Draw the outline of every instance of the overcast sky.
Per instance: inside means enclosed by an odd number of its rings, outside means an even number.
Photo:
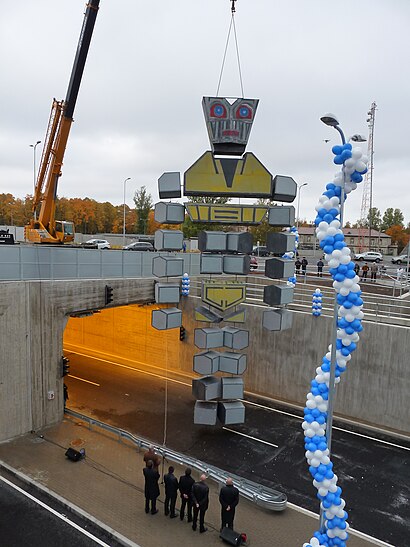
[[[410,0],[347,0],[340,2],[325,0],[237,0],[235,17],[245,97],[261,99],[247,149],[253,152],[272,173],[292,176],[299,184],[309,182],[301,191],[300,216],[313,221],[317,199],[337,170],[330,147],[339,142],[338,132],[321,124],[319,117],[326,112],[336,113],[346,134],[361,133],[368,136],[367,114],[372,102],[376,101],[373,205],[383,211],[388,207],[400,208],[410,223],[410,161],[408,144],[410,81],[408,66],[410,46]],[[58,196],[90,198],[120,205],[123,201],[123,180],[131,176],[126,188],[128,205],[133,206],[133,193],[144,184],[158,202],[157,179],[164,171],[184,171],[210,147],[201,106],[202,95],[215,96],[230,20],[230,0],[101,0],[75,113],[58,190]],[[83,18],[85,0],[23,0],[16,2],[1,0],[0,37],[1,48],[0,65],[0,193],[9,192],[20,198],[33,192],[33,150],[29,145],[44,139],[53,97],[64,100]],[[231,40],[219,96],[242,96],[233,44]],[[347,198],[345,218],[355,222],[361,215],[362,185]],[[37,163],[41,154],[42,144],[37,147]]]

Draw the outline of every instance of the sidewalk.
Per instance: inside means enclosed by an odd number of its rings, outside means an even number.
[[[114,530],[119,544],[128,545],[136,544],[142,547],[178,546],[182,545],[204,547],[226,545],[219,539],[220,513],[217,485],[209,480],[210,494],[210,507],[206,515],[206,524],[209,530],[204,534],[195,533],[186,521],[166,518],[163,513],[164,490],[162,485],[158,506],[158,515],[145,514],[144,508],[142,452],[104,432],[89,430],[87,425],[77,420],[66,417],[62,423],[42,431],[0,444],[0,473],[2,465],[10,467],[63,498],[72,506],[80,508],[105,526]],[[235,530],[248,534],[248,544],[252,547],[300,547],[310,538],[318,523],[313,517],[290,508],[280,513],[271,512],[257,507],[247,500],[241,499],[235,516]],[[78,450],[85,448],[86,458],[78,462],[72,462],[65,457],[66,450],[70,446]],[[373,544],[365,540],[351,535],[348,547],[364,547]],[[175,464],[175,474],[178,478],[183,472],[183,468]],[[199,475],[193,473],[195,480]]]

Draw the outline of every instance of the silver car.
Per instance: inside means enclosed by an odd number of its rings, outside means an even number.
[[[382,261],[383,260],[383,256],[382,254],[378,252],[368,251],[369,252],[358,253],[354,255],[354,260],[374,262],[378,263]]]

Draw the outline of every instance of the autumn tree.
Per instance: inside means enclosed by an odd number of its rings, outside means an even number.
[[[136,230],[137,234],[146,234],[148,229],[149,214],[153,206],[153,202],[151,194],[149,194],[145,186],[143,186],[135,192],[133,200],[134,200],[137,217]]]
[[[410,236],[406,231],[402,225],[393,225],[386,230],[386,234],[390,236],[393,244],[397,244],[398,248],[399,254],[403,249],[409,242]]]
[[[400,209],[387,208],[383,216],[381,227],[381,231],[386,232],[388,228],[395,226],[403,226],[404,216]]]

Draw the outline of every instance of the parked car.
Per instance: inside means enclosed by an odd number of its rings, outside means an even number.
[[[267,248],[266,246],[258,246],[254,247],[251,254],[255,256],[257,256],[266,257],[270,255],[270,253]]]
[[[123,250],[134,251],[149,251],[154,252],[155,250],[153,246],[150,242],[134,242],[130,244],[123,247]]]
[[[383,260],[383,256],[382,254],[378,252],[368,251],[369,252],[358,253],[354,255],[354,260],[365,261],[373,261],[377,263],[381,262]]]
[[[393,257],[391,260],[393,264],[398,264],[407,263],[408,261],[408,255],[400,255],[396,257]]]
[[[107,240],[94,238],[89,240],[82,244],[82,247],[86,248],[95,249],[105,250],[106,249],[111,249],[110,244]]]
[[[255,256],[251,256],[250,263],[250,270],[256,270],[258,267],[258,262],[256,257]]]

